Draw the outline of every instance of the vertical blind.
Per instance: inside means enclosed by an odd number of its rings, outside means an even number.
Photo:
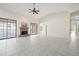
[[[1,18],[0,19],[0,39],[9,38],[16,37],[16,20],[7,19]]]

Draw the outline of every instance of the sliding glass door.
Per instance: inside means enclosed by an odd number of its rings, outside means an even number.
[[[4,32],[2,31],[4,31],[3,28],[4,30],[3,25],[3,23],[0,19],[0,39],[4,38],[3,37]]]
[[[16,30],[16,22],[15,21],[11,21],[10,26],[11,26],[10,29],[10,37],[16,37],[16,33],[17,35]]]
[[[2,18],[0,20],[0,39],[9,38],[16,37],[16,33],[17,35],[16,30],[16,21],[15,20],[11,20]]]
[[[7,20],[0,19],[1,20],[3,20],[3,38],[7,38]]]

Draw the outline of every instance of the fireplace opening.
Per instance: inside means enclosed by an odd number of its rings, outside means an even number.
[[[22,30],[21,35],[27,35],[29,33],[27,31],[23,31]]]

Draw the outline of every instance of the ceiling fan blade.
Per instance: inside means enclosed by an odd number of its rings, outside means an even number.
[[[32,12],[32,9],[28,9],[31,10]]]
[[[41,12],[38,10],[36,10],[36,12]]]
[[[39,12],[35,11],[36,14],[39,14],[37,13]]]
[[[33,11],[28,12],[31,13]]]

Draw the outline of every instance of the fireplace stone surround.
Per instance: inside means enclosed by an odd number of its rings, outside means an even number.
[[[20,29],[20,37],[23,37],[28,36],[28,27],[26,26],[21,26]]]

